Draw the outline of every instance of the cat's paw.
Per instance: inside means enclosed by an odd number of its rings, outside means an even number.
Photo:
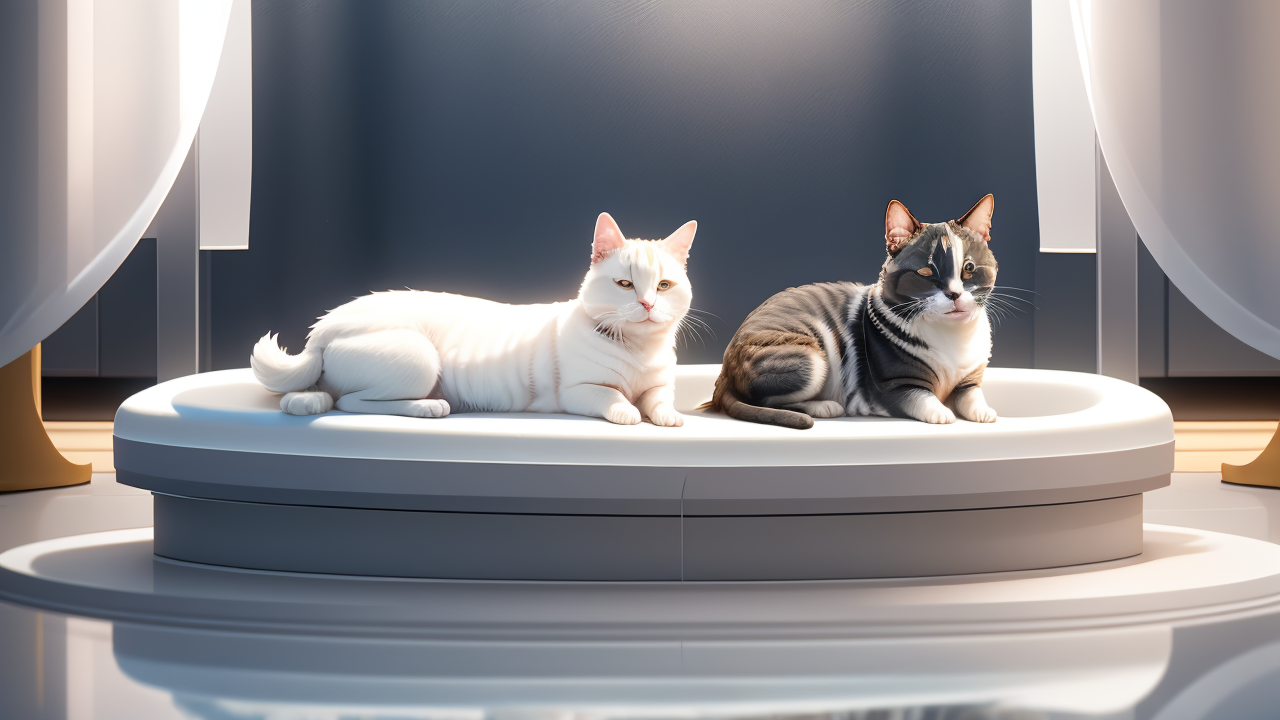
[[[953,424],[956,420],[956,416],[950,409],[939,404],[935,407],[924,409],[922,415],[919,419],[924,422],[932,424]]]
[[[978,408],[970,408],[966,414],[966,418],[972,422],[983,423],[992,423],[997,421],[997,414],[995,410],[988,406],[983,406]]]
[[[629,403],[617,403],[607,408],[603,418],[614,424],[627,425],[635,425],[641,422],[641,414],[639,410]]]
[[[281,398],[280,405],[281,410],[288,414],[302,416],[321,414],[327,412],[333,408],[334,403],[333,399],[328,393],[319,391],[308,391],[306,392],[291,392],[286,394]]]
[[[414,417],[431,418],[438,418],[445,417],[450,414],[451,409],[449,403],[443,399],[428,398],[418,400],[410,401],[409,409]]]
[[[672,405],[663,403],[656,406],[650,411],[649,416],[650,421],[656,426],[669,427],[679,427],[684,425],[684,418],[680,413],[676,411]]]

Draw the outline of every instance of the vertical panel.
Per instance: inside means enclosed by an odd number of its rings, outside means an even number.
[[[198,282],[199,276],[198,221],[198,136],[170,192],[147,233],[156,237],[156,295],[157,299],[156,352],[156,375],[159,382],[198,372]]]
[[[1152,255],[1139,238],[1138,253],[1138,343],[1139,377],[1164,377],[1167,373],[1167,279]]]
[[[234,0],[219,65],[199,131],[201,158],[199,165],[199,242],[202,250],[248,249],[252,169],[252,82],[251,13],[250,0]]]
[[[1098,277],[1098,373],[1134,383],[1138,381],[1138,285],[1137,235],[1113,182],[1104,158],[1099,150],[1097,154],[1098,196],[1098,253],[1097,257]]]
[[[1094,125],[1076,46],[1069,0],[1032,0],[1032,49],[1037,199],[1040,223],[1040,248],[1042,252],[1091,252],[1095,251],[1096,183],[1094,161]]]
[[[206,372],[212,370],[211,341],[211,326],[212,316],[211,293],[212,271],[212,251],[200,251],[199,258],[198,334],[198,372]]]

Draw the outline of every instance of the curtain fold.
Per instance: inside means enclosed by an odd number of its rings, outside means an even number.
[[[0,189],[14,189],[0,218],[0,366],[18,358],[59,327],[101,288],[132,250],[165,199],[191,146],[213,84],[231,9],[231,0],[13,0],[3,35],[15,66],[0,78],[10,104],[0,119],[0,147],[6,159],[0,166]]]
[[[1242,342],[1280,359],[1280,168],[1280,42],[1280,4],[1270,0],[1125,0],[1072,0],[1072,19],[1099,143],[1120,195],[1137,231],[1170,280],[1206,315]]]

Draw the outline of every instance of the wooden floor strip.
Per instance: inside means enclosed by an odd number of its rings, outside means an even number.
[[[91,462],[94,472],[114,472],[112,431],[113,422],[63,422],[47,421],[45,427],[56,448],[70,461],[82,464]]]

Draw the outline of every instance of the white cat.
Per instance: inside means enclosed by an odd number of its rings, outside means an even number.
[[[626,240],[613,218],[604,212],[596,222],[590,267],[575,300],[550,304],[511,305],[454,294],[419,291],[380,292],[354,300],[327,313],[312,327],[305,350],[296,356],[287,355],[269,333],[255,345],[250,363],[259,382],[273,392],[286,393],[279,404],[284,412],[296,415],[321,414],[335,406],[345,412],[443,418],[452,410],[562,412],[598,417],[620,424],[638,424],[644,416],[657,426],[681,426],[684,418],[673,407],[676,331],[690,308],[691,290],[685,266],[697,223],[690,221],[662,241]]]

